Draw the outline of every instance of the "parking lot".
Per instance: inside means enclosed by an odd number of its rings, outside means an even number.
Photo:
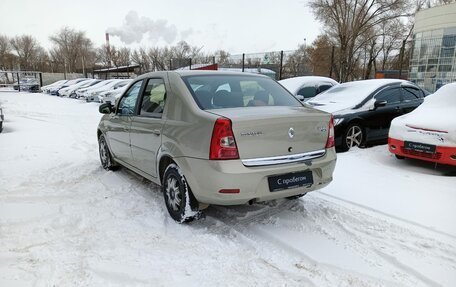
[[[100,116],[97,104],[39,94],[3,92],[0,96],[5,117],[4,130],[0,138],[0,286],[7,286],[152,286],[172,285],[215,286],[454,286],[456,282],[456,227],[454,219],[456,175],[454,169],[410,160],[398,161],[384,145],[354,150],[339,154],[333,183],[296,201],[283,200],[232,207],[210,206],[201,220],[185,225],[175,223],[167,214],[159,187],[123,168],[115,172],[108,172],[100,167],[96,131]]]

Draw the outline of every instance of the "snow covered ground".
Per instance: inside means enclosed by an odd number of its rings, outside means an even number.
[[[168,216],[158,187],[125,169],[109,173],[100,167],[97,148],[96,129],[100,115],[96,104],[38,94],[0,92],[0,99],[5,115],[4,131],[0,135],[0,286],[303,286],[456,286],[456,175],[454,169],[408,160],[400,161],[388,153],[386,145],[339,154],[334,182],[326,188],[295,201],[283,200],[250,206],[209,207],[205,218],[187,225],[178,225]]]

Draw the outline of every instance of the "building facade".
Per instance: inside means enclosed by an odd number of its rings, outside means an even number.
[[[413,39],[413,45],[409,70],[409,80],[430,92],[434,92],[439,88],[447,83],[456,82],[456,3],[453,3],[419,11],[416,15]]]

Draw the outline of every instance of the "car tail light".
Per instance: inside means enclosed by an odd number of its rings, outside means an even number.
[[[334,120],[332,114],[329,122],[328,135],[328,136],[326,144],[326,148],[331,148],[335,146],[335,139],[334,124]]]
[[[215,122],[211,140],[209,159],[212,160],[220,160],[235,159],[239,159],[239,155],[237,147],[232,129],[232,124],[230,119],[224,118],[218,118]]]

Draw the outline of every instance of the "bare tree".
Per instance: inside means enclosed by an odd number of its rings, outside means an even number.
[[[283,72],[284,78],[291,77],[300,76],[305,75],[309,73],[308,61],[308,57],[305,45],[300,45],[299,48],[288,57],[287,58],[286,62],[284,65]]]
[[[131,52],[129,48],[125,47],[123,47],[112,52],[112,61],[115,67],[123,66],[127,66],[130,65],[130,56]]]
[[[320,34],[317,38],[307,50],[308,57],[313,75],[328,76],[331,70],[331,58],[332,48],[334,45],[326,34]]]
[[[217,50],[214,54],[214,56],[216,60],[216,62],[220,64],[220,65],[229,64],[230,54],[230,53],[224,50]]]
[[[150,61],[144,48],[143,49],[142,47],[137,50],[134,50],[131,55],[131,60],[138,65],[139,65],[140,74],[141,74],[145,72],[150,71]]]
[[[97,61],[103,65],[105,67],[111,67],[112,53],[116,53],[116,49],[115,46],[102,45],[101,47],[97,49],[96,53]]]
[[[8,58],[10,58],[12,48],[10,43],[10,39],[6,36],[2,35],[0,35],[0,69],[5,69],[3,70],[11,69],[11,68],[8,64]]]
[[[326,25],[328,36],[335,42],[339,49],[339,55],[337,61],[339,72],[339,80],[343,82],[350,80],[353,76],[356,65],[356,61],[359,56],[360,49],[366,45],[366,41],[371,40],[361,36],[372,30],[375,27],[385,22],[407,15],[407,0],[311,0],[309,4],[315,15],[322,23]]]
[[[69,72],[74,72],[78,67],[85,68],[84,58],[89,52],[93,54],[92,41],[85,36],[85,32],[81,31],[77,31],[73,29],[68,27],[64,27],[58,32],[50,37],[50,39],[62,54],[65,62],[65,66],[67,67]]]
[[[39,49],[41,48],[34,37],[29,35],[24,35],[20,36],[17,36],[10,40],[11,45],[13,49],[17,54],[19,61],[19,69],[26,70],[33,69],[35,59],[39,53]]]

